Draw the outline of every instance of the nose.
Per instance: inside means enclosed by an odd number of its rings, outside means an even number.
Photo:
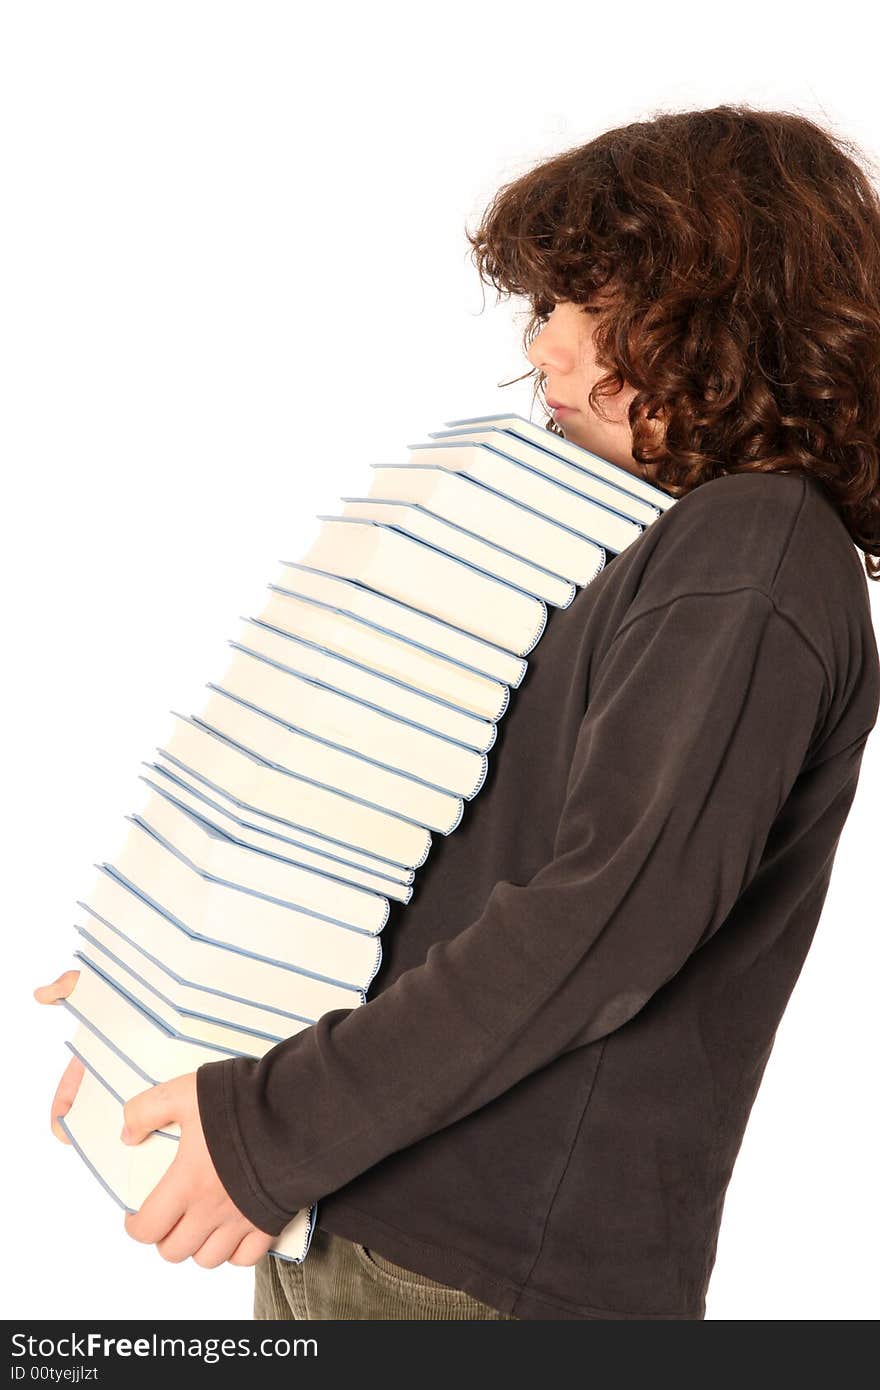
[[[566,350],[559,333],[551,324],[546,324],[532,340],[525,355],[533,366],[547,377],[552,373],[561,374],[568,370],[572,364],[567,361]]]
[[[526,356],[535,368],[543,370],[554,361],[554,351],[553,336],[549,323],[537,334],[530,344]]]

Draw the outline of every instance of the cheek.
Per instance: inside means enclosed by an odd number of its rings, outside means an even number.
[[[636,393],[636,389],[625,385],[618,394],[601,395],[597,396],[597,406],[599,413],[599,418],[604,417],[602,423],[609,427],[630,430],[628,415],[629,406]]]

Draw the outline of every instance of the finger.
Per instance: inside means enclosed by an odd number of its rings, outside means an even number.
[[[181,1117],[178,1113],[179,1106],[175,1099],[175,1091],[171,1083],[161,1082],[135,1095],[125,1103],[123,1117],[126,1142],[137,1144],[153,1131],[167,1124],[177,1122]]]
[[[46,985],[36,987],[33,991],[34,998],[39,1002],[45,1004],[54,1003],[70,994],[77,982],[80,972],[76,969],[71,969],[64,972],[52,982]]]
[[[199,1215],[191,1208],[181,1218],[163,1239],[157,1242],[157,1248],[163,1259],[173,1263],[182,1262],[195,1254],[211,1236],[216,1228],[216,1218],[203,1212]]]
[[[179,1154],[174,1159],[167,1171],[148,1195],[135,1213],[127,1213],[124,1220],[125,1229],[134,1239],[146,1244],[155,1244],[167,1237],[173,1228],[187,1210],[186,1186],[180,1177]]]
[[[243,1224],[236,1221],[217,1228],[191,1256],[195,1263],[204,1268],[216,1268],[228,1261],[242,1242],[243,1230],[247,1229],[248,1222]]]
[[[248,1233],[229,1257],[229,1263],[234,1265],[251,1266],[256,1264],[269,1250],[275,1237],[257,1230]]]
[[[73,1056],[63,1074],[55,1091],[50,1110],[50,1123],[53,1132],[58,1139],[67,1144],[72,1143],[57,1120],[68,1112],[76,1096],[85,1068],[78,1057]]]

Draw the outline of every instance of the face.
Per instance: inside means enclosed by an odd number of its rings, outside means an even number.
[[[565,407],[554,411],[554,418],[564,437],[640,477],[646,476],[631,454],[631,432],[626,410],[637,391],[626,384],[618,395],[600,398],[601,416],[588,403],[589,391],[606,370],[597,365],[593,337],[607,299],[600,293],[586,305],[562,301],[555,305],[544,327],[531,344],[527,354],[529,361],[543,374],[546,403]]]

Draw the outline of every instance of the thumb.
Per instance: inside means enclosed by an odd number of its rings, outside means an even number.
[[[134,1144],[140,1143],[148,1134],[166,1124],[176,1122],[178,1118],[173,1089],[166,1083],[159,1083],[134,1096],[124,1105],[121,1137],[124,1142]]]

